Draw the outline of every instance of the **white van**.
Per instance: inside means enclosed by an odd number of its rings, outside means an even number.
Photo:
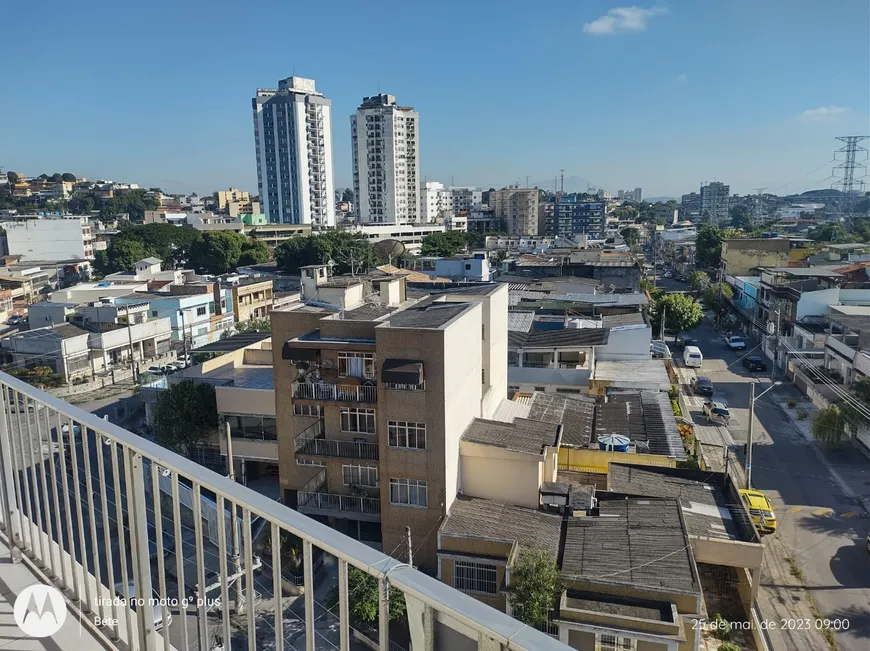
[[[686,367],[692,367],[701,368],[703,361],[703,357],[699,348],[695,346],[685,346],[683,353],[683,362]]]

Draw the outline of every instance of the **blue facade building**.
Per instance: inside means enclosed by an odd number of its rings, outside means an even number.
[[[552,218],[547,221],[546,235],[553,236],[571,237],[576,234],[585,233],[597,237],[603,237],[606,223],[606,202],[598,200],[589,200],[585,194],[570,194],[559,197],[555,203]]]

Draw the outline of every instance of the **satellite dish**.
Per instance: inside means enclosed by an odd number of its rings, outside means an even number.
[[[390,265],[392,263],[393,258],[402,255],[406,249],[405,245],[401,241],[394,239],[387,239],[379,241],[372,246],[374,251],[378,256],[388,258]]]

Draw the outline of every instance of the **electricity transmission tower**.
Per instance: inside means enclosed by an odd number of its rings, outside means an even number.
[[[856,195],[862,194],[864,189],[864,178],[867,173],[867,168],[864,163],[867,159],[867,149],[859,144],[863,141],[867,140],[870,136],[846,136],[835,138],[843,142],[844,146],[835,151],[835,160],[843,160],[833,168],[834,175],[838,175],[841,171],[843,176],[832,184],[832,188],[841,190],[842,194],[841,202],[841,213],[845,216],[847,227],[852,228],[853,211]],[[842,154],[842,159],[836,156]]]

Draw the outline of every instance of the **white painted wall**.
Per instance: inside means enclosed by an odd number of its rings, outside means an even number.
[[[806,316],[818,315],[822,315],[829,312],[828,306],[834,304],[838,303],[840,295],[840,289],[836,287],[827,289],[814,291],[806,291],[802,293],[796,307],[796,321]]]
[[[462,491],[464,495],[494,500],[494,501],[532,508],[537,508],[539,504],[539,493],[544,463],[544,456],[519,453],[500,448],[462,441],[460,445],[462,478]]]
[[[60,218],[58,219],[30,219],[25,221],[4,223],[9,254],[23,256],[25,260],[39,260],[54,261],[93,258],[90,236],[87,240],[83,230],[87,225],[87,218]]]
[[[607,345],[594,348],[597,360],[604,361],[642,360],[649,359],[649,349],[652,336],[651,328],[647,325],[632,325],[611,328]]]

